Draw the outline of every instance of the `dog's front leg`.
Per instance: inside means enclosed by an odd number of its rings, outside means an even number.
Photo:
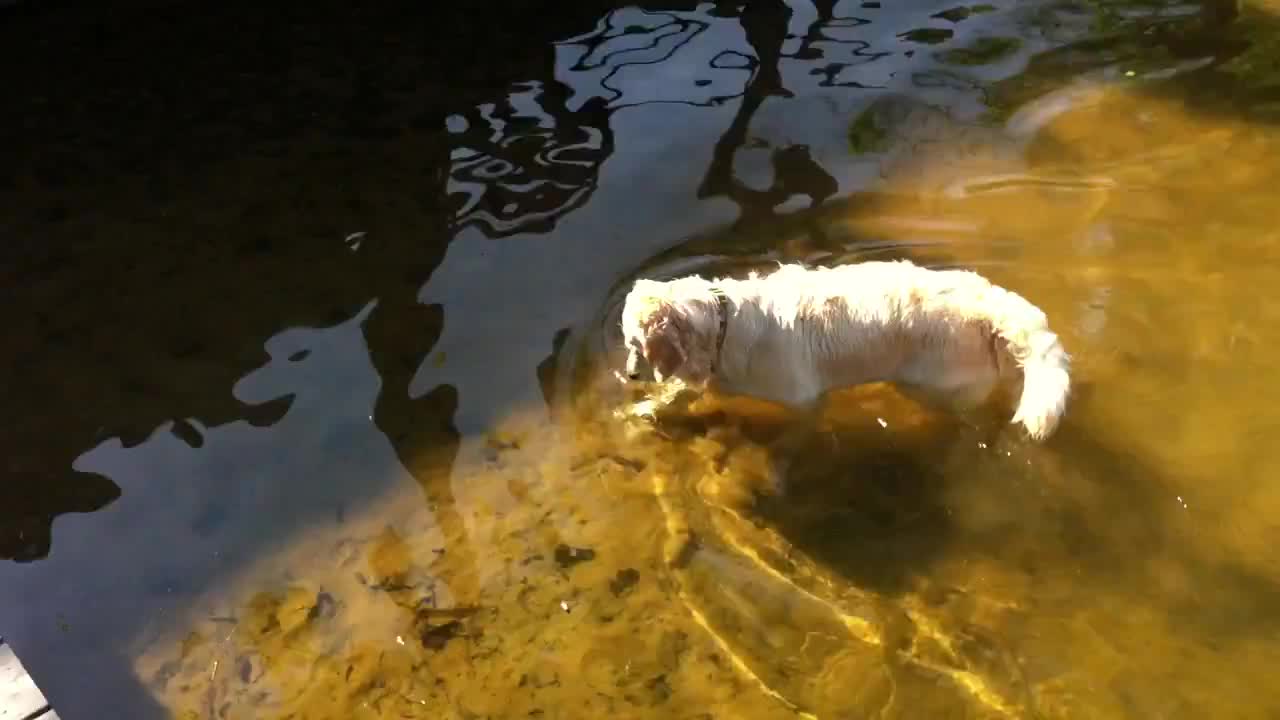
[[[786,478],[795,458],[807,449],[814,436],[819,433],[826,406],[826,399],[824,395],[795,408],[795,416],[789,419],[779,435],[770,444],[770,454],[772,458],[775,491],[780,495],[785,494],[787,485]]]

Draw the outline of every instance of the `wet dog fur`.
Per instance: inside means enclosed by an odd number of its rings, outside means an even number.
[[[960,413],[982,406],[1000,385],[1021,385],[1012,422],[1021,426],[1032,440],[1043,441],[1053,434],[1065,412],[1071,389],[1069,357],[1041,310],[1023,298],[970,271],[925,269],[907,261],[858,263],[829,269],[786,264],[768,275],[752,275],[744,279],[688,277],[665,281],[637,280],[625,300],[620,322],[627,356],[623,381],[642,380],[647,369],[660,384],[674,379],[688,387],[751,396],[800,410],[818,411],[827,391],[873,382],[892,382],[908,396]]]

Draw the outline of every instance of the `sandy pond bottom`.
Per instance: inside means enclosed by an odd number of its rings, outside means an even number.
[[[138,660],[137,669],[177,717],[410,718],[744,717],[1206,717],[1205,708],[1231,696],[1259,701],[1280,652],[1264,633],[1207,641],[1178,617],[1194,611],[1196,560],[1158,552],[1133,568],[1080,554],[1095,532],[1144,535],[1123,523],[1104,530],[1080,515],[1115,499],[1046,450],[998,441],[933,416],[881,385],[846,394],[831,413],[831,431],[790,462],[786,496],[774,495],[767,440],[779,417],[769,409],[737,402],[734,425],[715,412],[661,427],[579,411],[551,426],[537,413],[515,417],[465,450],[451,481],[467,492],[466,515],[416,491],[385,498],[358,516],[315,528],[192,611],[187,634],[158,641]],[[427,455],[425,478],[441,464]]]

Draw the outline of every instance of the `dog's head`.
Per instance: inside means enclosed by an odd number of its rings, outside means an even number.
[[[698,289],[705,291],[705,281],[692,278],[665,282],[639,280],[627,295],[622,312],[621,327],[626,351],[625,380],[641,380],[647,365],[656,381],[661,382],[675,376],[687,383],[702,383],[710,378],[715,352],[715,334],[718,329],[718,317],[714,312],[715,304],[696,297]]]

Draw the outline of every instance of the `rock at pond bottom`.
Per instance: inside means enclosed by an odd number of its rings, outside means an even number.
[[[587,548],[577,548],[561,543],[555,549],[554,554],[554,558],[557,564],[562,568],[569,568],[575,565],[593,560],[596,554],[594,550]]]
[[[626,568],[618,572],[614,578],[609,583],[609,587],[610,591],[614,596],[619,597],[630,591],[639,581],[640,575],[638,571],[632,568]]]

